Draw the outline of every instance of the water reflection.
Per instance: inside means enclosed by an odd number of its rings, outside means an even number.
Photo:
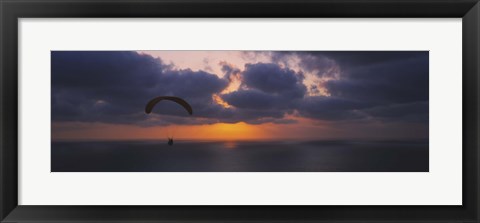
[[[238,145],[236,142],[232,141],[229,141],[224,143],[224,148],[229,149],[233,149],[237,148],[237,144]]]
[[[125,142],[52,142],[52,172],[302,172],[306,171],[321,172],[418,172],[428,171],[429,162],[428,141],[416,142],[393,142],[378,141],[355,143],[348,141],[327,141],[293,142],[289,143],[279,142],[207,141],[180,141],[169,147],[164,141],[156,142]]]

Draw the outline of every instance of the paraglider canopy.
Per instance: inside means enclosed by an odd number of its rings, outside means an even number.
[[[150,114],[155,105],[159,102],[163,100],[167,100],[175,102],[183,107],[191,116],[193,113],[193,111],[191,106],[184,100],[178,97],[170,96],[160,96],[150,100],[147,104],[145,108],[145,112],[146,114]]]
[[[184,100],[178,97],[170,96],[160,96],[150,100],[147,104],[145,108],[145,112],[146,114],[150,114],[152,111],[152,110],[157,103],[163,100],[167,100],[172,101],[180,105],[191,115],[193,114],[193,110],[191,106]],[[174,145],[173,144],[173,135],[170,137],[169,135],[167,144],[170,146]]]

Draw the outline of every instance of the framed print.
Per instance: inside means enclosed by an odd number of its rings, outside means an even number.
[[[51,172],[429,172],[428,148],[429,74],[429,51],[142,51],[51,51]],[[199,69],[195,61],[204,61]],[[411,86],[399,90],[399,85]],[[143,79],[152,81],[134,83]]]
[[[477,1],[295,1],[244,2],[230,1],[69,1],[6,1],[1,1],[1,76],[2,80],[0,217],[2,222],[74,222],[130,221],[134,222],[237,221],[392,222],[479,222],[479,201],[478,110],[479,6]]]

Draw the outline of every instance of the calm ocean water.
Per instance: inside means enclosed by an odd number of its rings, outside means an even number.
[[[186,141],[175,141],[174,146],[168,146],[165,141],[100,141],[98,142],[52,142],[51,165],[52,172],[425,172],[429,171],[429,156],[428,141],[312,141],[300,142],[296,141],[274,142]]]

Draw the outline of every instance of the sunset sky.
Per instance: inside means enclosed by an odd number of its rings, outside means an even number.
[[[52,140],[110,140],[163,139],[172,135],[177,139],[228,140],[267,140],[290,139],[306,140],[321,139],[428,139],[429,55],[427,51],[250,51],[51,51],[52,89]],[[167,101],[159,102],[151,114],[145,114],[144,109],[147,102],[155,96],[179,96],[191,104],[194,113],[191,117],[180,105]]]

